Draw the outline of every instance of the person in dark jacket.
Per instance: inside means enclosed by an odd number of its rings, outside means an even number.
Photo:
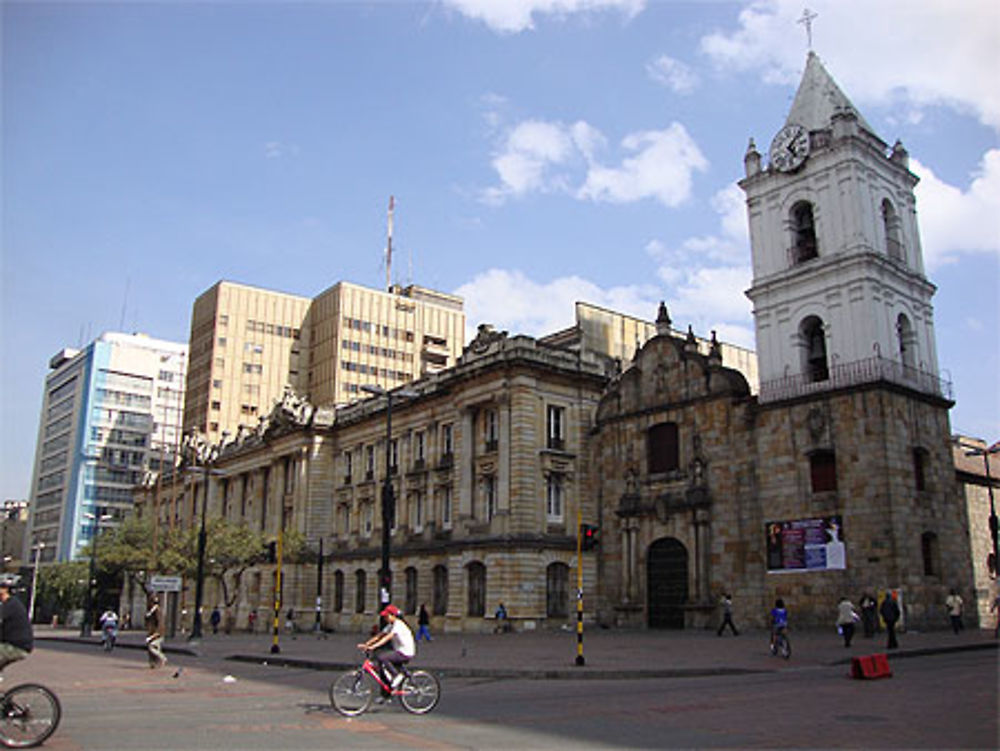
[[[429,642],[432,640],[429,628],[430,619],[425,604],[421,604],[418,617],[418,623],[419,627],[416,636],[416,640],[418,643],[423,636]]]
[[[900,609],[896,599],[897,597],[896,593],[888,591],[880,607],[880,614],[885,623],[888,636],[887,643],[887,649],[894,649],[898,648],[898,644],[895,630],[896,624],[900,617]]]
[[[33,631],[25,608],[21,600],[12,594],[10,581],[4,580],[0,582],[0,671],[8,664],[25,658],[33,648]]]

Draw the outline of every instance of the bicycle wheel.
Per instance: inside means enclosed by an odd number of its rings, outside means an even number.
[[[57,729],[61,716],[61,706],[56,696],[43,686],[36,684],[23,684],[14,687],[0,698],[0,743],[10,748],[30,748],[41,744]]]
[[[329,694],[332,705],[342,714],[349,717],[360,715],[368,709],[374,697],[375,690],[374,681],[367,673],[360,669],[356,669],[342,674],[330,685]]]
[[[781,638],[779,650],[782,657],[786,660],[790,658],[791,653],[791,649],[790,642],[787,636]]]
[[[415,714],[424,714],[434,709],[440,699],[440,685],[438,679],[432,674],[426,671],[419,670],[412,672],[402,684],[400,698],[401,703],[406,710]]]

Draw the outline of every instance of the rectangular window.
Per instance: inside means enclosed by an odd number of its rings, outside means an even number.
[[[926,491],[926,477],[925,473],[927,452],[924,448],[916,447],[912,451],[913,461],[914,477],[915,487],[917,491]]]
[[[374,446],[365,446],[365,467],[366,479],[372,479],[374,476]]]
[[[221,347],[225,347],[227,342],[227,341],[226,337],[218,337],[217,342],[218,346]]]
[[[345,451],[343,455],[344,469],[344,484],[350,484],[352,479],[353,472],[352,453],[349,451]]]
[[[549,449],[562,450],[565,448],[565,408],[557,406],[549,405],[547,409],[547,446]]]
[[[417,491],[414,495],[414,509],[413,528],[415,532],[419,532],[423,529],[424,519],[424,501],[423,494]]]
[[[450,457],[453,453],[453,426],[450,424],[441,425],[441,449],[442,457]]]
[[[425,458],[425,433],[421,431],[414,434],[414,461],[417,466],[423,466]]]
[[[497,509],[497,496],[496,479],[494,475],[488,475],[483,477],[482,484],[483,506],[486,521],[490,521],[495,517]]]
[[[679,452],[678,427],[675,422],[655,424],[649,430],[647,436],[648,458],[648,470],[650,474],[659,474],[677,470],[679,466]]]
[[[370,536],[373,531],[373,503],[369,502],[364,504],[363,511],[363,532],[366,537]]]
[[[563,489],[564,479],[562,474],[552,473],[547,478],[546,511],[547,522],[561,522],[563,519]]]
[[[450,486],[444,486],[439,493],[440,497],[441,519],[443,529],[450,529],[452,525],[452,495]]]
[[[398,471],[398,439],[394,439],[390,441],[390,466],[389,470],[390,474],[396,474]]]
[[[820,450],[812,453],[809,458],[810,462],[811,487],[813,493],[828,492],[837,490],[836,460],[834,452],[829,450]]]
[[[498,443],[498,422],[496,410],[491,409],[484,412],[484,429],[485,447],[486,451],[496,451]]]

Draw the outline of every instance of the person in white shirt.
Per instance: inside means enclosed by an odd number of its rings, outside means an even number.
[[[382,631],[357,647],[365,651],[373,651],[391,642],[391,648],[375,655],[384,674],[393,688],[398,687],[404,677],[400,668],[416,655],[416,644],[412,631],[401,617],[399,609],[390,603],[379,614],[386,619],[386,626]]]

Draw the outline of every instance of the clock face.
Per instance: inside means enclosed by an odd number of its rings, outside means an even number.
[[[770,164],[779,171],[788,172],[798,168],[806,159],[809,153],[809,135],[803,126],[791,123],[783,127],[773,139],[770,149]]]

